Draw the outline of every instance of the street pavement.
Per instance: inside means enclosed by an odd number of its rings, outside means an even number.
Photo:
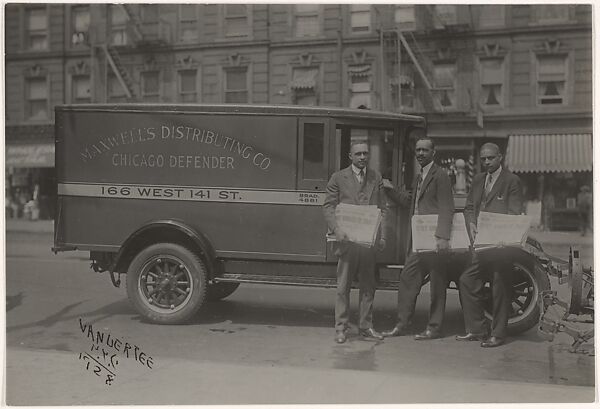
[[[456,291],[449,291],[445,338],[434,341],[417,343],[409,336],[377,342],[363,340],[354,333],[346,344],[336,345],[333,341],[333,308],[334,290],[271,286],[244,285],[226,300],[209,304],[188,325],[162,326],[144,323],[128,303],[124,289],[115,289],[106,275],[94,273],[89,267],[88,254],[83,252],[51,254],[52,226],[47,222],[8,222],[7,227],[6,255],[7,307],[6,403],[20,405],[123,404],[189,404],[358,403],[561,402],[590,402],[594,400],[594,356],[567,352],[571,338],[562,333],[552,342],[543,341],[533,329],[499,348],[486,350],[473,343],[454,342],[454,334],[462,332],[462,317]],[[79,354],[89,353],[99,359],[88,334],[81,329],[83,324],[137,346],[154,360],[152,369],[120,353],[115,379],[108,385],[105,377],[94,375]],[[377,293],[375,308],[375,325],[379,330],[393,326],[396,293],[382,291]],[[564,252],[566,243],[576,242],[582,249],[585,264],[592,261],[592,240],[567,232],[565,237],[538,240],[558,253]],[[428,293],[425,287],[417,305],[415,322],[425,324],[427,316]],[[353,292],[353,307],[358,300]],[[552,254],[565,259],[566,254]]]

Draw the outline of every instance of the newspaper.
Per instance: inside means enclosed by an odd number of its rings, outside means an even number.
[[[354,205],[341,203],[336,206],[335,212],[336,222],[339,228],[347,234],[349,241],[369,247],[374,246],[381,221],[381,210],[375,205]],[[331,240],[335,237],[327,237]]]
[[[531,221],[530,216],[524,215],[509,215],[496,213],[480,212],[477,224],[477,232],[474,243],[475,249],[487,248],[501,246],[520,246],[527,236]]]
[[[412,250],[415,252],[421,252],[436,251],[436,244],[435,233],[437,226],[438,215],[414,215],[411,220],[412,230]],[[456,213],[453,217],[449,244],[451,250],[457,250],[466,251],[470,246],[470,242],[465,223],[464,215],[461,213]]]

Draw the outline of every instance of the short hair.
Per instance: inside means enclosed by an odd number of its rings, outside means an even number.
[[[480,151],[484,149],[493,149],[500,155],[502,155],[502,153],[498,145],[489,141],[481,146]]]
[[[351,139],[350,142],[349,148],[349,152],[352,152],[352,147],[356,145],[361,144],[367,145],[370,151],[370,146],[368,140],[364,139]]]
[[[415,146],[420,141],[425,140],[430,142],[433,151],[434,149],[435,151],[435,144],[434,140],[430,137],[426,136],[422,136],[418,138],[417,139],[415,142]]]

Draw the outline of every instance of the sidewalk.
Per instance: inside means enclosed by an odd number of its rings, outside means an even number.
[[[48,233],[52,234],[54,230],[54,220],[40,220],[34,221],[22,219],[14,219],[10,218],[5,220],[6,232],[19,232],[42,233]]]
[[[152,370],[123,359],[116,371],[117,378],[110,387],[90,371],[86,371],[84,362],[78,359],[78,353],[17,348],[8,350],[6,395],[8,405],[137,404],[155,405],[172,404],[246,404],[373,403],[446,403],[475,402],[499,403],[518,402],[594,402],[594,387],[589,387],[492,380],[462,379],[439,377],[424,377],[400,371],[396,373],[342,369],[320,369],[291,366],[286,367],[254,366],[214,362],[164,358],[156,361]],[[361,388],[351,387],[359,383]]]

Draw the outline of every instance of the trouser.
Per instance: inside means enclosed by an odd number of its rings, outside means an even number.
[[[447,281],[447,272],[445,264],[447,260],[445,255],[432,253],[419,253],[411,252],[408,256],[400,276],[398,290],[398,308],[397,327],[405,327],[409,325],[412,319],[414,312],[416,301],[423,283],[424,278],[429,270],[430,275],[430,306],[429,319],[427,327],[432,330],[437,331],[441,330],[445,313]]]
[[[351,243],[345,243],[341,246],[346,246],[339,258],[337,268],[337,289],[335,307],[335,327],[337,331],[347,329],[349,325],[350,299],[350,292],[353,278],[358,275],[359,285],[359,329],[366,329],[372,328],[372,314],[375,289],[375,249],[369,248]]]
[[[484,304],[486,300],[485,288],[485,281],[490,279],[492,291],[492,311],[493,317],[491,329],[491,336],[506,338],[508,321],[512,307],[511,258],[510,252],[506,249],[489,249],[474,254],[471,263],[461,275],[459,281],[459,294],[464,316],[466,333],[483,334],[488,332],[488,325],[484,312]]]
[[[591,230],[593,225],[592,218],[589,216],[593,213],[592,212],[588,212],[580,211],[579,213],[580,229],[580,233],[585,234],[589,228]]]

